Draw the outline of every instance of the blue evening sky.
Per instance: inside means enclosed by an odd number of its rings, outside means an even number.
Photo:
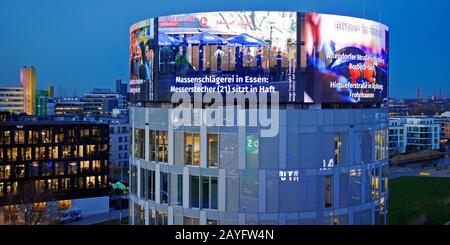
[[[390,97],[415,97],[416,86],[420,86],[424,96],[437,95],[440,88],[443,95],[450,98],[450,1],[442,0],[364,0],[201,0],[21,0],[0,0],[0,85],[19,84],[19,68],[24,65],[32,65],[37,67],[37,88],[42,89],[54,84],[57,95],[60,90],[68,96],[85,92],[95,87],[104,88],[114,88],[115,78],[128,79],[129,26],[133,23],[149,17],[178,13],[225,10],[258,10],[315,11],[325,13],[363,17],[382,22],[390,27]]]

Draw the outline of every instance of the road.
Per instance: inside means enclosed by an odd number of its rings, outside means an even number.
[[[119,219],[120,215],[120,213],[122,214],[122,218],[126,217],[130,214],[129,213],[128,209],[124,209],[120,210],[113,210],[110,212],[99,214],[84,217],[80,220],[75,222],[66,223],[65,225],[91,225],[104,222],[111,220]]]
[[[408,166],[400,167],[389,167],[389,178],[392,179],[404,176],[421,176],[420,172],[425,172],[429,173],[425,176],[438,177],[450,177],[450,169],[444,167],[446,166],[450,166],[450,159],[446,158],[448,159],[440,159],[438,165],[441,169],[442,170],[437,170],[435,164],[430,164],[422,166],[420,164],[416,164]]]

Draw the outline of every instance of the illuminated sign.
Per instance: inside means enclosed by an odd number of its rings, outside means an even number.
[[[279,173],[279,177],[282,182],[299,182],[299,172],[298,170],[294,170],[286,171],[280,170]]]
[[[318,170],[323,171],[327,171],[331,170],[334,166],[334,159],[329,159],[328,162],[324,159],[323,158],[323,162],[322,167]]]
[[[269,101],[276,92],[281,103],[378,103],[386,101],[388,96],[389,68],[389,30],[387,26],[374,21],[357,18],[325,14],[272,11],[227,11],[217,12],[182,14],[166,16],[150,19],[136,23],[130,29],[130,92],[132,101],[154,101],[169,102],[174,94],[200,92],[224,95],[239,93],[268,94]]]
[[[305,93],[305,102],[347,102],[351,103],[368,102],[382,102],[387,99],[388,69],[388,55],[389,49],[388,42],[389,32],[387,27],[374,21],[350,17],[313,13],[305,14],[303,26],[305,31],[304,39],[306,55],[306,62],[304,66],[309,75],[302,78],[306,88]]]

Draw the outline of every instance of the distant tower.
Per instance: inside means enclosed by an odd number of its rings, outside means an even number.
[[[418,103],[420,102],[420,88],[421,87],[417,86],[416,94],[416,98]]]
[[[437,114],[438,110],[437,112],[437,96],[433,96],[432,99],[433,99],[434,113],[435,114]]]
[[[20,80],[23,87],[24,99],[24,112],[29,115],[34,115],[36,110],[35,106],[36,96],[36,70],[34,66],[28,67],[25,66],[21,68],[20,73]]]
[[[47,92],[47,96],[50,97],[54,97],[54,87],[52,86],[48,86]]]

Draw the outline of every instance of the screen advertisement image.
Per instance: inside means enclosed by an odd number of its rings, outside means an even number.
[[[386,101],[388,94],[388,52],[389,32],[387,27],[374,21],[350,17],[312,13],[306,13],[302,19],[302,38],[304,42],[302,49],[305,54],[304,62],[302,57],[302,81],[304,85],[304,103],[322,102],[335,103],[380,103]]]
[[[130,28],[130,56],[129,60],[130,64],[130,96],[133,101],[150,101],[154,99],[154,94],[155,68],[157,49],[155,44],[154,23],[154,18],[137,23]]]
[[[198,92],[219,93],[223,95],[230,93],[268,93],[279,92],[279,100],[285,102],[303,102],[303,96],[298,96],[296,92],[297,50],[297,12],[249,11],[240,12],[214,12],[173,15],[158,18],[159,71],[158,76],[158,99],[162,101],[169,101],[174,93],[185,92],[191,93]]]

